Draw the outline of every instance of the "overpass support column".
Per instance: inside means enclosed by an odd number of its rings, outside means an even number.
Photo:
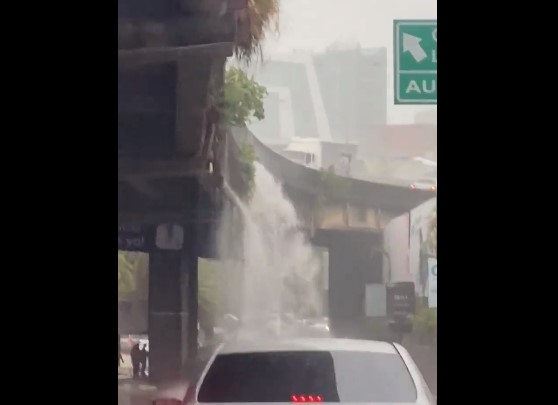
[[[196,225],[192,224],[184,228],[184,242],[181,250],[162,250],[155,248],[150,254],[149,287],[149,310],[148,319],[150,348],[149,359],[149,365],[150,379],[155,382],[179,377],[188,358],[195,358],[197,354],[197,277],[198,266]]]
[[[343,234],[339,232],[332,237],[329,246],[329,294],[328,301],[329,315],[332,328],[335,334],[347,337],[359,337],[361,328],[365,315],[364,311],[365,297],[365,284],[370,283],[382,283],[382,258],[373,254],[374,247],[379,244],[382,238],[377,235],[351,234]]]

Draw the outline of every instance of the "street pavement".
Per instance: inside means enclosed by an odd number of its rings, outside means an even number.
[[[118,391],[118,405],[151,405],[153,399],[154,399],[157,388],[146,381],[132,379],[132,369],[131,358],[129,354],[122,353],[123,360],[120,364],[118,375],[119,382]]]
[[[151,405],[154,399],[177,399],[182,400],[184,397],[188,386],[188,382],[174,382],[165,384],[160,386],[156,386],[146,381],[127,379],[129,380],[120,380],[118,390],[118,405]]]
[[[125,381],[119,381],[118,392],[118,405],[151,405],[153,400],[158,397],[157,395],[157,387],[154,386],[147,383],[132,381],[134,380],[127,380]]]
[[[132,368],[130,355],[122,353],[123,361],[119,368],[118,405],[152,405],[152,401],[157,398],[162,399],[183,399],[189,383],[181,381],[177,382],[172,382],[157,386],[150,384],[148,380],[140,380],[132,379]]]
[[[132,376],[132,370],[131,355],[122,353],[123,360],[124,361],[120,363],[119,372],[119,380],[124,379],[131,378]]]

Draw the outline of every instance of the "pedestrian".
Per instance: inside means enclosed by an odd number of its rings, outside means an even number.
[[[133,373],[133,377],[135,378],[140,376],[141,354],[139,343],[135,343],[132,348],[130,354],[132,365]]]
[[[120,364],[124,362],[121,352],[121,344],[120,335],[118,335],[118,367],[120,367]]]
[[[141,348],[140,353],[140,375],[143,377],[147,377],[147,371],[148,355],[147,344],[143,344]]]

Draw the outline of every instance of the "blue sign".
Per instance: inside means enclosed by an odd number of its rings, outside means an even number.
[[[437,258],[429,258],[428,261],[429,274],[428,281],[428,302],[430,308],[437,308]]]

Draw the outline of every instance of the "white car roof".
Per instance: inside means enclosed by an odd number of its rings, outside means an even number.
[[[257,352],[298,351],[357,351],[377,353],[384,353],[397,354],[396,348],[390,343],[378,341],[328,338],[297,338],[295,339],[261,340],[239,340],[224,344],[219,351],[220,354],[246,353]]]

